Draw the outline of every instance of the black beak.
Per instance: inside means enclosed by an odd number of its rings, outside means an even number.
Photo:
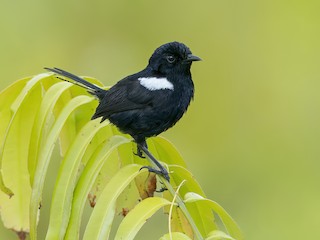
[[[201,61],[202,59],[197,56],[190,54],[186,57],[188,58],[185,60],[186,62]]]

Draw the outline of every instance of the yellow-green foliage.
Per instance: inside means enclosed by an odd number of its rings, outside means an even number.
[[[37,239],[37,224],[43,220],[41,214],[41,204],[45,178],[50,170],[49,165],[55,145],[59,143],[60,154],[62,158],[53,190],[49,220],[47,228],[46,239],[79,239],[81,221],[86,201],[89,197],[91,205],[95,205],[84,230],[83,239],[108,239],[116,215],[120,214],[125,215],[122,222],[116,227],[114,239],[133,239],[146,221],[162,208],[171,217],[166,232],[169,232],[160,239],[242,239],[240,231],[236,224],[220,205],[206,198],[199,185],[187,169],[183,160],[171,143],[160,137],[150,139],[148,143],[151,151],[162,163],[166,165],[171,174],[171,182],[139,169],[149,162],[145,159],[140,159],[133,154],[134,145],[129,137],[120,133],[107,121],[100,123],[99,119],[91,121],[90,118],[97,104],[96,100],[82,89],[69,83],[60,81],[50,74],[41,74],[31,78],[21,79],[0,93],[0,115],[1,119],[0,132],[0,165],[1,169],[0,180],[0,203],[1,217],[5,227],[20,233],[20,239],[26,232],[33,239]],[[156,180],[168,188],[164,193],[154,193]],[[225,228],[219,230],[214,219],[213,211],[219,216]],[[102,85],[97,80],[87,79],[95,84]]]

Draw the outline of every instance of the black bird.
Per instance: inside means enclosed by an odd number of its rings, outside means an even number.
[[[194,85],[192,79],[190,70],[192,62],[201,60],[200,58],[192,54],[189,48],[182,43],[176,42],[171,42],[158,47],[152,55],[146,68],[139,72],[126,77],[118,82],[107,91],[77,76],[63,70],[56,68],[44,68],[59,75],[72,79],[73,83],[85,88],[91,94],[98,98],[99,104],[91,119],[101,118],[101,122],[107,119],[112,123],[118,127],[120,131],[131,135],[137,144],[137,154],[142,158],[142,151],[146,153],[151,159],[158,166],[160,170],[156,170],[150,167],[145,167],[151,171],[163,175],[169,182],[169,176],[167,171],[150,153],[147,149],[146,138],[158,135],[174,125],[183,115],[186,111],[194,95]]]

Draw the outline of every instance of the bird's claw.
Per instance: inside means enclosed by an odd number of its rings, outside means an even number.
[[[163,187],[159,190],[156,190],[156,192],[161,193],[169,189],[165,188],[167,187]]]
[[[133,152],[133,154],[141,158],[145,159],[147,157],[143,156],[142,152],[140,152],[138,151],[137,153]]]

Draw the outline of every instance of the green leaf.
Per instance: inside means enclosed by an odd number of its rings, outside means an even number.
[[[0,193],[0,200],[1,216],[6,227],[18,232],[29,232],[29,207],[31,191],[30,180],[28,169],[28,151],[32,127],[34,122],[35,115],[29,113],[32,111],[37,111],[41,102],[40,100],[42,96],[42,87],[38,82],[45,76],[43,75],[33,78],[25,84],[19,95],[15,99],[10,106],[12,115],[3,137],[1,149],[2,171],[3,180],[7,187],[13,191],[14,195],[10,200],[7,195]]]
[[[58,117],[50,131],[47,138],[43,143],[40,150],[38,155],[37,166],[34,177],[34,182],[32,190],[31,200],[30,205],[30,239],[36,239],[36,225],[38,216],[39,206],[41,202],[41,198],[44,182],[46,175],[50,159],[55,143],[64,124],[67,119],[74,110],[80,106],[89,103],[93,99],[87,96],[77,96],[70,101],[63,109],[61,113]]]
[[[89,121],[81,130],[78,134],[73,143],[70,147],[60,167],[57,178],[53,195],[51,206],[51,211],[48,230],[47,234],[46,239],[63,239],[65,231],[67,227],[69,216],[71,209],[71,204],[73,195],[73,191],[76,183],[77,174],[80,166],[82,157],[95,134],[102,128],[106,127],[110,123],[106,121],[100,124],[99,119],[93,121]]]
[[[184,234],[180,232],[172,232],[171,234],[169,233],[166,234],[159,239],[160,240],[192,240],[191,238]]]
[[[149,218],[157,211],[161,208],[165,206],[167,206],[171,204],[172,203],[163,198],[157,197],[153,197],[151,198],[147,198],[142,201],[131,211],[128,214],[123,220],[120,225],[116,234],[115,239],[115,240],[119,240],[124,239],[129,240],[134,239],[134,238],[143,225],[144,225],[148,218]]]
[[[141,167],[140,165],[132,164],[124,167],[120,169],[118,173],[112,178],[108,184],[104,189],[93,211],[86,228],[84,235],[83,240],[100,239],[108,239],[116,208],[115,204],[118,197],[122,192],[135,177],[140,174],[146,170],[138,171]]]
[[[191,193],[186,194],[184,198],[186,204],[191,204],[198,203],[202,205],[205,205],[209,207],[216,213],[217,213],[224,225],[231,237],[232,237],[238,240],[242,240],[243,238],[242,234],[240,229],[236,223],[232,218],[224,209],[224,208],[217,203],[211,200],[204,198],[198,194],[189,192]]]
[[[55,116],[58,116],[64,107],[70,100],[76,96],[83,95],[90,96],[94,100],[84,106],[79,108],[74,111],[72,115],[66,121],[64,126],[60,132],[59,141],[60,153],[63,158],[67,151],[77,134],[80,130],[91,118],[97,106],[98,102],[95,98],[88,94],[86,90],[76,85],[72,85],[70,89],[62,95],[58,101],[55,106],[54,113]],[[101,86],[102,84],[96,80],[89,78],[84,78],[87,80],[96,84],[97,85]]]
[[[30,143],[29,152],[29,169],[31,185],[33,184],[34,174],[37,163],[38,153],[41,147],[42,141],[46,141],[45,140],[53,124],[53,115],[52,113],[56,103],[61,95],[68,89],[72,86],[70,83],[64,82],[59,82],[59,83],[52,85],[45,94],[41,102],[41,105],[39,110],[37,113],[32,131],[31,139]]]
[[[150,149],[150,150],[154,155],[156,158],[168,164],[172,164],[181,166],[186,168],[186,165],[181,155],[171,142],[170,142],[166,139],[160,136],[152,138],[151,137],[148,141],[148,145]]]
[[[122,164],[119,163],[117,151],[115,151],[108,156],[108,161],[104,161],[104,163],[102,167],[99,166],[99,171],[96,178],[94,183],[89,193],[88,192],[88,197],[90,204],[96,200],[99,196],[103,188],[113,175],[118,171]],[[87,157],[84,159],[83,164],[85,164],[93,158],[93,154],[100,152],[99,146],[105,146],[107,140],[113,136],[113,131],[111,130],[115,127],[111,124],[107,127],[98,132],[90,144],[90,148],[87,149],[86,153]],[[96,154],[95,157],[99,157]]]
[[[25,79],[15,82],[0,93],[0,117],[1,121],[0,128],[0,137],[1,135],[0,144],[0,169],[2,169],[2,159],[3,159],[2,155],[4,147],[4,143],[6,138],[6,132],[8,131],[8,127],[11,121],[12,117],[14,113],[11,111],[10,107],[14,101],[16,97],[17,97],[24,87],[29,78],[25,78]],[[9,197],[13,196],[13,192],[8,188],[5,185],[3,181],[2,175],[2,171],[0,171],[0,190],[4,193],[8,195]],[[0,205],[1,207],[1,202]]]
[[[105,161],[98,174],[93,186],[92,187],[89,194],[89,200],[91,205],[93,206],[100,196],[103,190],[104,186],[106,186],[111,179],[123,166],[128,165],[127,160],[122,159],[119,154],[119,150],[118,149],[126,145],[131,145],[131,141],[129,138],[121,136],[121,137],[126,139],[126,144],[123,144],[115,151],[109,156],[108,161]],[[124,207],[126,210],[128,207],[128,201],[132,204],[133,201],[133,207],[136,203],[136,199],[138,199],[139,195],[133,181],[122,193],[119,197],[117,201],[117,212],[118,214],[122,213]],[[121,199],[126,199],[126,201],[121,203]],[[133,154],[132,149],[130,151],[131,156]],[[146,175],[144,174],[140,174],[138,177]],[[145,180],[147,178],[144,178],[144,182]],[[130,194],[133,193],[133,195]],[[133,163],[128,163],[131,164]]]
[[[214,216],[209,206],[201,204],[195,204],[191,206],[186,206],[197,226],[199,230],[203,236],[207,236],[211,231],[218,229],[214,221]],[[174,187],[179,185],[184,179],[186,182],[180,189],[179,194],[183,196],[189,192],[195,192],[200,195],[205,195],[199,184],[195,179],[191,173],[185,168],[178,165],[169,165],[170,169],[173,173],[171,174],[172,178],[171,183]],[[179,221],[185,221],[182,219],[174,219],[171,221],[178,221],[175,226],[179,226]],[[169,193],[165,192],[164,194],[166,198],[170,200],[172,196],[169,196]],[[180,229],[181,232],[184,229]],[[180,217],[183,218],[183,216]]]
[[[0,93],[0,112],[1,112],[0,116],[3,121],[0,128],[1,136],[2,138],[0,142],[0,168],[2,171],[0,171],[0,189],[9,196],[13,196],[14,193],[7,187],[5,185],[4,181],[2,174],[4,172],[1,164],[5,161],[3,155],[5,148],[6,141],[11,128],[13,122],[17,122],[16,118],[18,113],[22,111],[20,108],[23,104],[27,109],[34,105],[27,105],[25,102],[38,84],[42,78],[49,78],[49,74],[41,74],[35,77],[23,79],[13,84]],[[39,98],[35,103],[36,104],[34,109],[38,109],[36,107],[40,101],[39,102]],[[25,116],[29,118],[34,116]]]
[[[101,145],[93,155],[84,169],[77,184],[74,194],[69,224],[66,233],[65,239],[73,239],[78,238],[81,219],[82,214],[85,203],[89,192],[104,162],[108,162],[108,158],[114,149],[123,144],[128,142],[128,139],[121,136],[113,136],[107,140],[103,143]]]
[[[235,239],[223,232],[219,230],[216,230],[214,231],[208,234],[210,235],[204,240],[220,240],[224,239],[237,240]]]
[[[171,224],[171,228],[173,232],[182,232],[188,236],[193,239],[194,238],[194,234],[192,228],[183,213],[180,207],[178,206],[174,206],[172,210]]]

